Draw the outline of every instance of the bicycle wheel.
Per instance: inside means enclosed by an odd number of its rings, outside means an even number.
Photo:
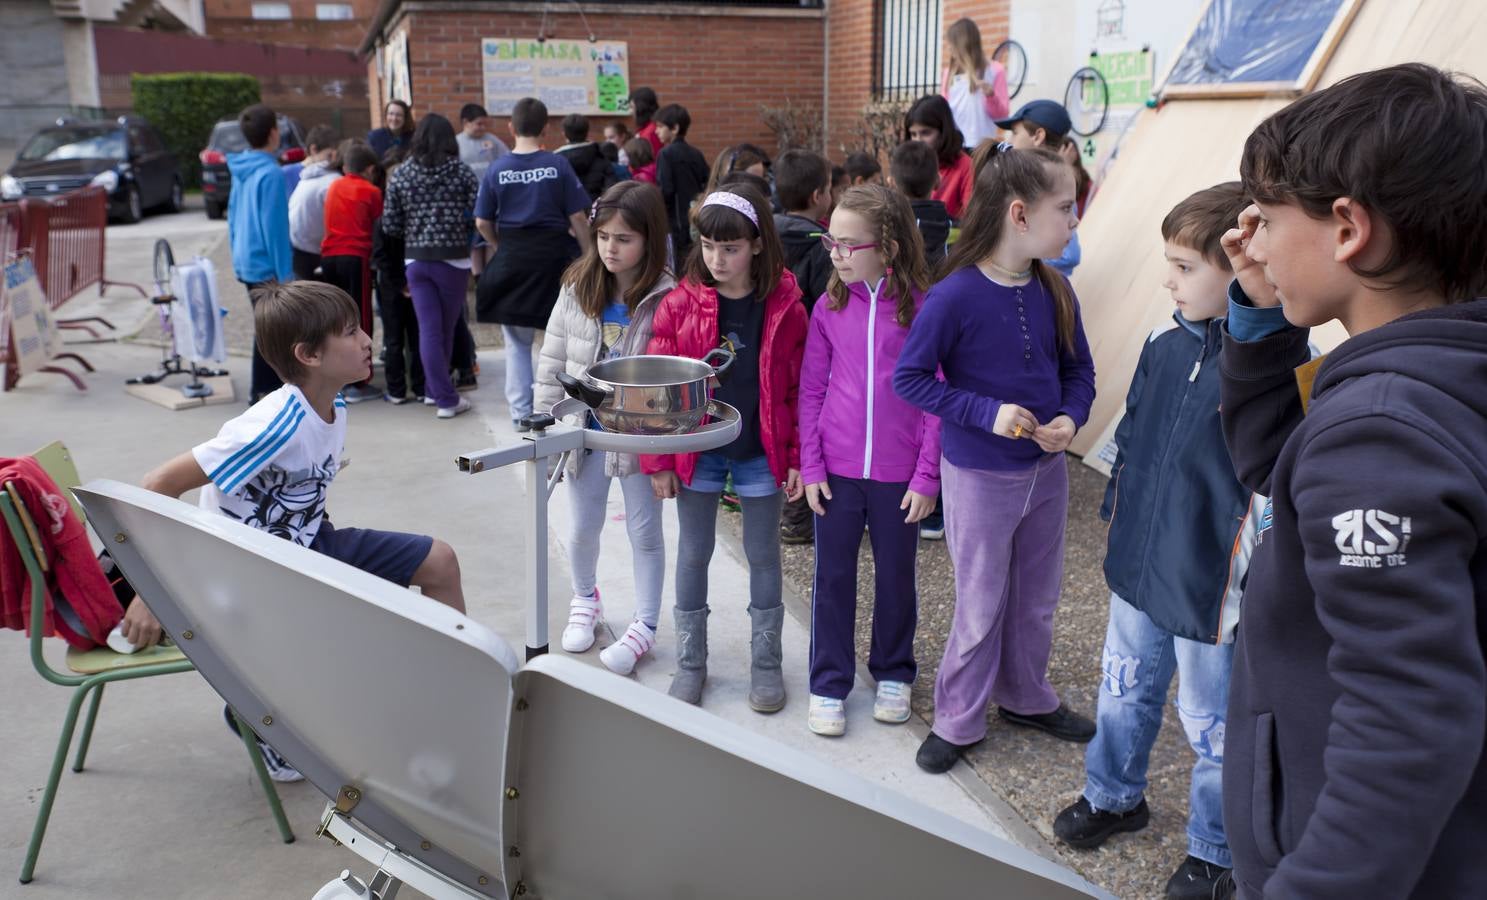
[[[1024,85],[1028,68],[1025,50],[1018,42],[1009,39],[1001,42],[992,53],[992,59],[1002,65],[1005,69],[1009,100],[1016,97]]]
[[[154,247],[153,275],[158,295],[168,295],[170,291],[172,270],[174,266],[173,252],[167,240],[162,238],[157,240]]]
[[[1072,122],[1071,130],[1081,136],[1092,136],[1103,128],[1109,111],[1109,97],[1107,84],[1103,76],[1094,68],[1082,67],[1075,72],[1066,88],[1064,103]]]

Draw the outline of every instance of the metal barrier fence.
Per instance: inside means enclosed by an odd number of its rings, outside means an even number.
[[[86,287],[98,284],[101,295],[108,283],[104,276],[104,239],[107,220],[107,194],[101,187],[89,187],[55,198],[22,200],[20,204],[29,249],[50,308],[55,310]]]
[[[18,255],[23,242],[23,214],[19,203],[2,203],[0,207],[0,263],[6,262]]]

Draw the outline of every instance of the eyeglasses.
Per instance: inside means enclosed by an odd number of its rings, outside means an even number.
[[[854,252],[861,250],[876,248],[879,244],[875,242],[853,245],[843,243],[836,240],[828,233],[818,233],[821,243],[830,255],[840,255],[842,259],[849,260]]]

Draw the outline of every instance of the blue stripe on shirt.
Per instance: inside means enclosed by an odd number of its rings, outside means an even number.
[[[247,478],[249,473],[255,472],[275,456],[292,437],[306,413],[303,409],[299,408],[282,433],[273,442],[241,468],[222,489],[229,493],[237,489]]]
[[[298,399],[291,395],[288,402],[275,416],[263,431],[220,464],[208,477],[214,482],[234,468],[245,458],[254,454],[264,442],[272,439],[271,433],[275,431],[285,419],[292,415]]]
[[[273,444],[287,428],[291,435],[297,424],[296,415],[302,416],[297,398],[291,396],[285,405],[261,432],[215,469],[208,477],[224,491],[230,490],[229,486],[245,468],[252,465],[252,460],[259,456],[264,448]]]

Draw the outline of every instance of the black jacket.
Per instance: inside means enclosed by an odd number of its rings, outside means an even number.
[[[1177,327],[1153,335],[1143,348],[1127,397],[1126,411],[1115,432],[1116,456],[1100,515],[1109,524],[1104,571],[1110,590],[1147,615],[1161,629],[1188,639],[1210,643],[1227,640],[1239,614],[1238,606],[1252,542],[1242,540],[1251,496],[1238,482],[1225,444],[1219,416],[1221,318],[1190,325],[1177,316]]]
[[[1483,896],[1487,879],[1487,661],[1487,301],[1478,300],[1408,316],[1348,340],[1321,363],[1304,413],[1293,370],[1307,361],[1307,331],[1291,328],[1245,343],[1227,336],[1223,352],[1223,423],[1240,481],[1273,500],[1251,567],[1232,678],[1223,776],[1226,829],[1243,897],[1463,898]]]
[[[825,229],[822,225],[803,216],[787,213],[774,216],[774,220],[785,256],[786,265],[795,276],[802,293],[802,301],[810,313],[819,297],[824,293],[833,268],[828,254],[819,236]]]
[[[399,297],[406,284],[406,268],[403,238],[388,236],[381,226],[380,218],[373,230],[373,239],[371,259],[371,266],[375,274],[380,291],[386,295],[385,299]]]
[[[690,214],[692,203],[704,189],[710,176],[710,168],[703,154],[680,137],[662,148],[657,159],[657,180],[666,204],[673,242],[673,247],[677,269],[682,267],[684,258],[691,245]]]
[[[596,201],[608,187],[616,183],[616,176],[612,164],[602,151],[597,143],[590,142],[559,149],[558,154],[566,158],[570,164],[591,201]]]
[[[932,276],[946,255],[951,225],[951,220],[943,201],[925,198],[924,200],[911,200],[911,207],[925,247],[926,258]]]

